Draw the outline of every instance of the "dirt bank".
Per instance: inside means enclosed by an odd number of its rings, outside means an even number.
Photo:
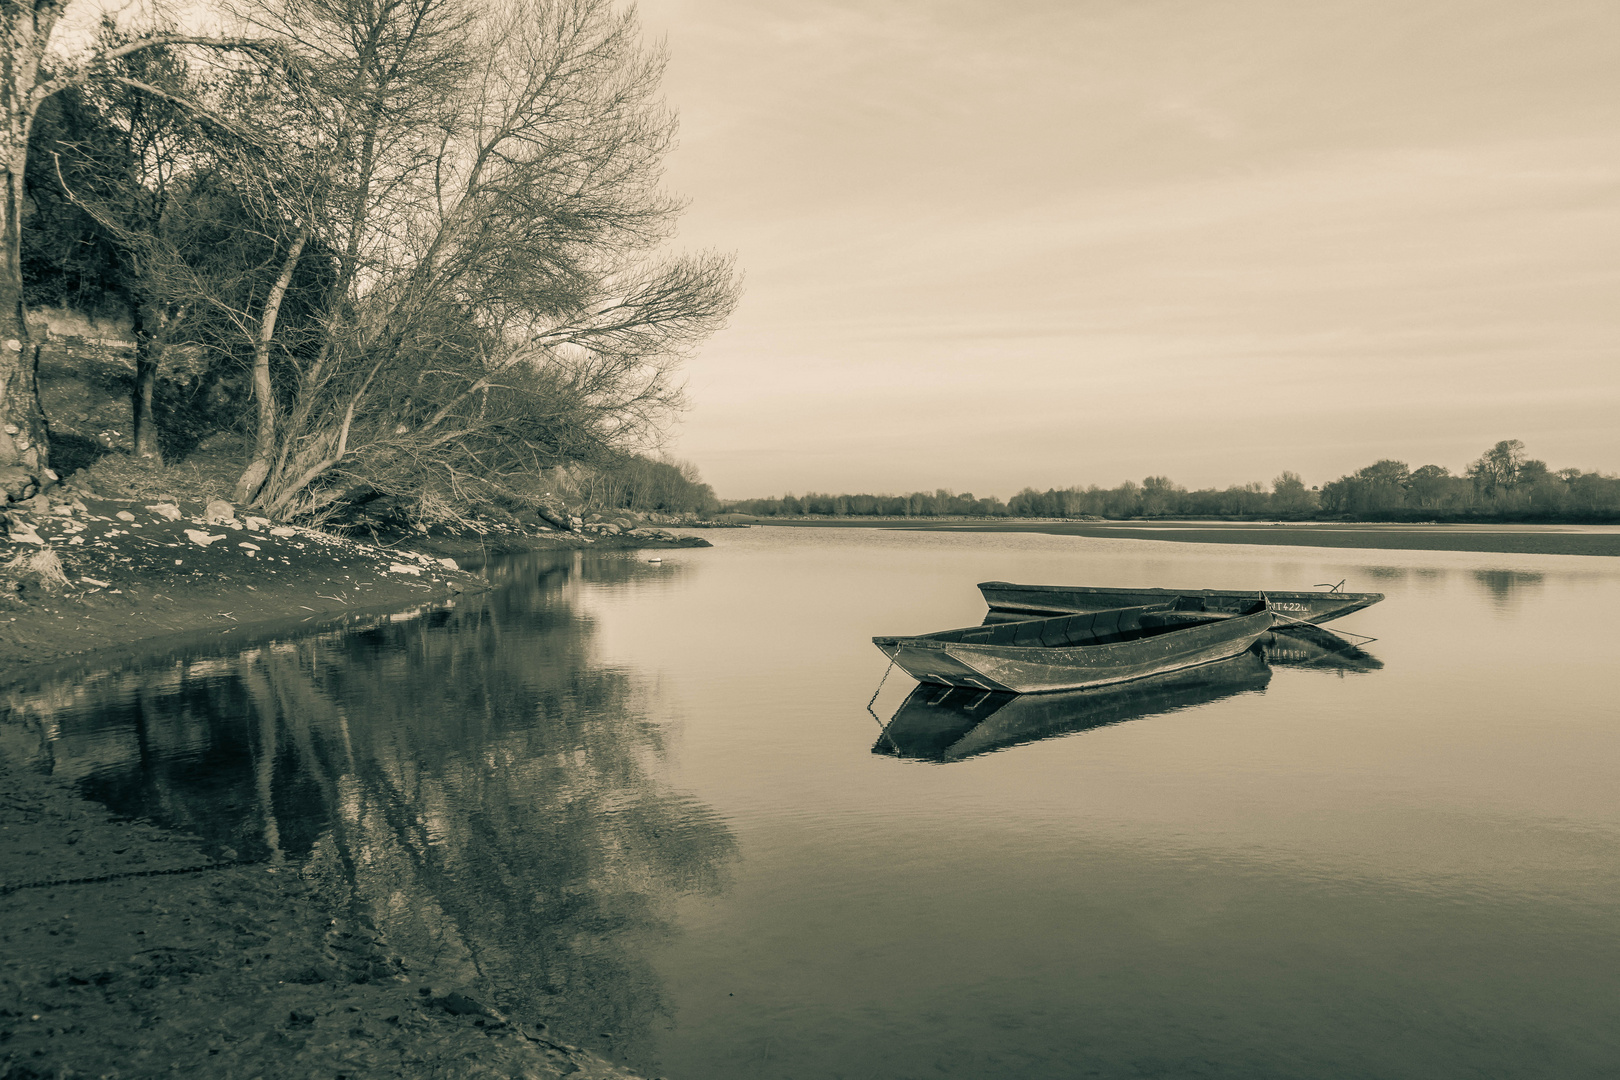
[[[232,634],[244,627],[275,621],[316,623],[341,619],[357,609],[438,602],[484,583],[427,553],[380,547],[234,513],[209,521],[202,506],[100,498],[66,490],[47,507],[11,512],[8,541],[0,544],[0,564],[8,568],[0,580],[0,685],[28,668],[77,654],[180,633]]]
[[[131,1079],[162,1076],[347,1078],[500,1077],[634,1080],[632,1074],[550,1035],[542,1022],[499,1013],[481,986],[437,982],[430,958],[402,955],[380,932],[349,917],[341,895],[288,866],[214,864],[190,838],[140,823],[118,820],[30,768],[29,754],[40,742],[15,723],[0,719],[0,1078],[11,1080]]]
[[[395,538],[371,544],[308,528],[276,523],[225,507],[210,520],[205,503],[147,498],[109,498],[61,485],[26,505],[11,504],[0,543],[0,687],[37,668],[79,655],[134,648],[158,638],[239,634],[249,628],[324,626],[379,612],[435,603],[487,587],[483,577],[460,570],[457,558],[478,565],[494,554],[547,547],[642,547],[707,546],[705,541],[643,529],[634,534],[569,535],[500,527],[481,534]]]

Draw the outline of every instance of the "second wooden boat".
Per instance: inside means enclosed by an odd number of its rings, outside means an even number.
[[[992,612],[1026,618],[1136,606],[1195,601],[1203,610],[1213,613],[1235,614],[1252,605],[1260,594],[1256,591],[1212,590],[1181,590],[1150,588],[1116,588],[1052,585],[1026,585],[992,580],[978,586]],[[1268,590],[1264,593],[1277,615],[1318,624],[1363,609],[1384,599],[1383,593],[1309,592],[1274,592]]]
[[[1177,610],[1174,604],[1158,604],[970,627],[917,636],[873,637],[873,643],[898,666],[923,683],[1016,693],[1050,692],[1119,683],[1222,660],[1242,652],[1273,627],[1275,619],[1267,600],[1250,597],[1245,611],[1229,613]]]

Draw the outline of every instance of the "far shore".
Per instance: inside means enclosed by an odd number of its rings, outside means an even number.
[[[1496,553],[1601,556],[1620,556],[1620,525],[1587,525],[1328,522],[1286,522],[1183,520],[1081,521],[1056,519],[778,518],[750,517],[738,519],[760,526],[826,528],[872,528],[911,531],[1006,533],[1026,533],[1175,542],[1404,550],[1447,550]]]

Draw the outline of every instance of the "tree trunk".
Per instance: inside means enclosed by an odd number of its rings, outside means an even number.
[[[24,201],[24,176],[34,104],[30,98],[37,80],[39,58],[60,9],[54,5],[0,0],[0,113],[0,253],[0,467],[17,464],[32,471],[49,466],[46,422],[37,395],[34,351],[30,346],[23,301],[20,256],[21,219]]]
[[[138,458],[148,458],[161,462],[161,453],[153,408],[157,372],[167,338],[166,327],[160,326],[157,334],[148,326],[144,305],[136,304],[134,314],[134,335],[136,343],[135,380],[132,398],[133,453]]]
[[[276,403],[270,374],[269,359],[280,308],[307,240],[307,234],[301,232],[293,242],[277,279],[267,297],[255,349],[253,369],[253,384],[258,418],[253,458],[237,484],[233,494],[237,503],[248,503],[259,493],[270,473],[276,450]]]

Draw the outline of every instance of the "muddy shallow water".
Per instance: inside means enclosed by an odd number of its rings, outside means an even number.
[[[712,551],[515,557],[491,565],[494,593],[364,631],[259,642],[242,652],[162,656],[30,693],[22,706],[48,749],[49,770],[117,812],[193,832],[219,857],[295,865],[344,882],[388,935],[486,982],[509,1012],[538,1017],[602,1052],[670,1077],[1604,1075],[1620,1053],[1620,798],[1619,567],[1604,559],[1524,554],[1259,548],[1073,537],[776,528],[715,532]],[[1333,625],[1378,638],[1348,659],[1276,642],[1234,668],[1076,702],[986,705],[917,696],[868,639],[975,623],[984,613],[973,583],[988,580],[1291,590],[1340,579],[1389,599]]]

